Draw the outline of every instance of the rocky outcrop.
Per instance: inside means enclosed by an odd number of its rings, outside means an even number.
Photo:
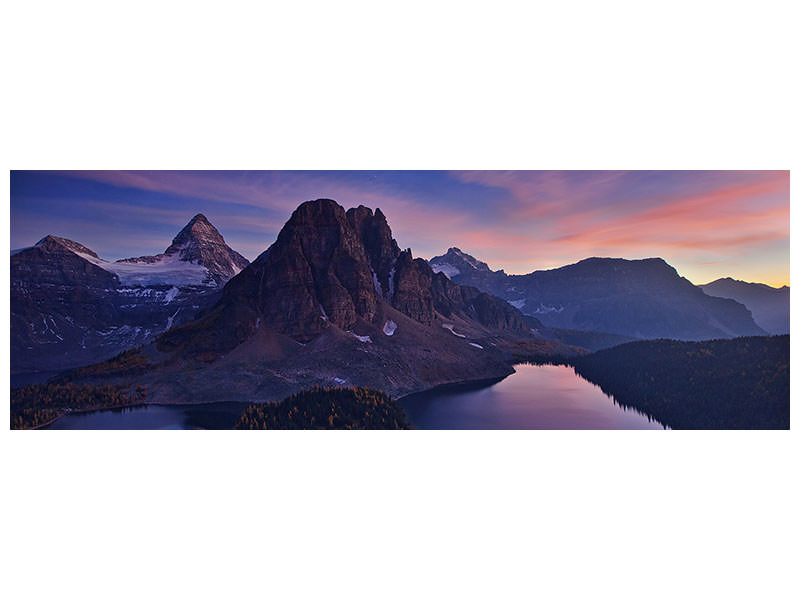
[[[518,332],[526,331],[532,328],[541,328],[542,324],[536,319],[532,317],[526,318],[521,312],[505,302],[498,302],[496,298],[473,287],[456,285],[441,272],[435,275],[432,281],[432,292],[435,299],[435,307],[438,312],[448,317],[454,314],[463,314],[485,325],[501,331]]]
[[[423,259],[413,259],[410,249],[401,252],[396,265],[395,282],[395,292],[392,300],[395,307],[415,320],[427,325],[433,321],[435,314],[434,302],[432,286],[433,272]]]
[[[287,334],[304,343],[318,335],[331,323],[344,329],[351,328],[357,316],[373,319],[378,298],[360,234],[350,224],[343,208],[331,200],[304,203],[293,214],[279,234],[275,244],[225,289],[217,312],[224,312],[233,307],[250,309],[260,323],[278,332]]]
[[[395,268],[400,252],[397,242],[393,239],[390,228],[384,215],[380,209],[376,209],[374,215],[371,209],[363,206],[348,210],[346,214],[348,221],[359,237],[364,247],[366,257],[372,273],[374,286],[379,295],[391,301],[394,295],[394,282]]]

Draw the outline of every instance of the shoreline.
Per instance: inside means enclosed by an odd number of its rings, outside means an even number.
[[[237,403],[249,405],[254,403],[244,401],[230,400],[220,400],[216,401],[207,401],[188,403],[172,403],[160,401],[154,402],[138,402],[134,404],[119,406],[114,406],[86,409],[73,409],[60,415],[53,419],[47,422],[31,428],[28,430],[44,429],[55,423],[60,419],[66,416],[74,414],[88,414],[98,412],[143,408],[151,406],[173,407],[190,406],[200,406]]]
[[[75,409],[69,410],[46,422],[30,428],[28,430],[37,430],[46,429],[64,417],[73,414],[86,414],[98,412],[140,408],[151,406],[176,407],[202,406],[224,404],[240,404],[247,405],[268,403],[273,401],[219,400],[192,402],[168,402],[162,400],[153,402],[138,402],[130,405]],[[504,376],[474,379],[442,383],[416,391],[404,394],[392,399],[395,403],[417,396],[444,391],[479,389],[493,385],[505,379],[516,371],[511,372]],[[349,387],[360,387],[358,386],[345,386]]]
[[[415,397],[421,397],[425,395],[447,391],[467,391],[475,389],[481,389],[496,384],[517,372],[513,371],[507,375],[498,377],[473,379],[440,384],[414,392],[408,393],[393,399],[396,403]]]

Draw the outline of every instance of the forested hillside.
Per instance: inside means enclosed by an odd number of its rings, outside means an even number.
[[[293,395],[278,403],[270,404],[254,404],[246,409],[236,426],[237,429],[408,429],[409,425],[402,409],[384,393],[364,388],[329,388],[317,387]]]
[[[599,385],[619,403],[649,414],[661,422],[675,429],[789,429],[789,335],[772,337],[749,337],[699,342],[683,342],[671,340],[633,342],[568,360],[583,377]]]

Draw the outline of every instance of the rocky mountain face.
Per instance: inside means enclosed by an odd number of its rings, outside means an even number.
[[[219,297],[219,288],[236,269],[246,265],[247,261],[227,247],[217,231],[202,215],[198,215],[180,232],[164,255],[114,262],[105,261],[89,248],[72,240],[48,235],[32,247],[11,252],[11,366],[13,374],[60,370],[102,360],[129,348],[147,343],[164,330],[190,320]]]
[[[324,199],[302,204],[293,214],[280,233],[275,243],[224,289],[222,298],[206,320],[220,323],[212,352],[228,350],[250,336],[259,325],[303,343],[308,343],[332,325],[348,331],[360,320],[375,324],[382,304],[386,303],[420,324],[429,325],[438,317],[458,316],[474,320],[486,327],[528,334],[530,328],[520,313],[506,303],[474,289],[463,288],[434,273],[425,260],[413,258],[410,249],[400,250],[382,213],[362,206],[346,211],[334,201]],[[162,344],[167,344],[186,335],[186,328],[162,337]],[[196,341],[192,345],[197,351],[204,346]]]
[[[710,296],[678,274],[676,270],[661,259],[630,260],[605,258],[591,258],[557,269],[538,271],[525,275],[507,275],[502,271],[491,271],[483,263],[452,247],[445,255],[431,259],[431,267],[444,273],[450,271],[453,282],[472,285],[486,292],[506,300],[526,314],[535,316],[548,328],[601,332],[641,339],[669,338],[687,340],[696,340],[749,335],[763,335],[764,331],[756,324],[747,308],[738,302]]]
[[[357,385],[381,389],[393,395],[417,391],[442,383],[504,376],[510,372],[513,358],[556,352],[569,353],[576,349],[537,339],[531,332],[530,320],[505,302],[473,288],[460,286],[433,271],[425,260],[413,258],[410,248],[401,251],[382,212],[361,206],[347,211],[333,200],[321,199],[299,205],[270,247],[226,285],[218,302],[197,320],[163,333],[154,344],[143,349],[141,357],[149,366],[145,374],[137,373],[136,383],[147,386],[152,401],[189,402],[218,399],[221,389],[229,400],[275,400],[312,385]],[[125,381],[125,372],[116,366],[103,376]]]
[[[722,278],[707,284],[699,286],[709,296],[732,299],[744,305],[750,310],[757,325],[769,333],[776,335],[789,333],[790,317],[790,288],[786,286],[775,288],[761,283],[750,283],[730,278]]]

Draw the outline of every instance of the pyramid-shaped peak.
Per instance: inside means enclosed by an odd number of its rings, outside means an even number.
[[[220,286],[237,274],[249,264],[248,260],[228,246],[220,233],[203,213],[197,213],[181,230],[163,254],[124,259],[117,261],[124,263],[145,263],[149,264],[160,263],[166,260],[175,260],[192,263],[206,267],[210,277]]]
[[[200,213],[194,216],[173,240],[171,246],[167,249],[166,254],[171,254],[191,243],[203,242],[214,244],[225,244],[224,239],[217,229],[204,215]]]
[[[218,233],[218,231],[205,215],[199,213],[192,218],[184,228],[184,230],[199,231],[212,231]]]
[[[207,225],[211,225],[210,221],[207,218],[204,214],[198,213],[189,221],[188,226],[192,226],[198,223],[202,225],[202,224]]]

